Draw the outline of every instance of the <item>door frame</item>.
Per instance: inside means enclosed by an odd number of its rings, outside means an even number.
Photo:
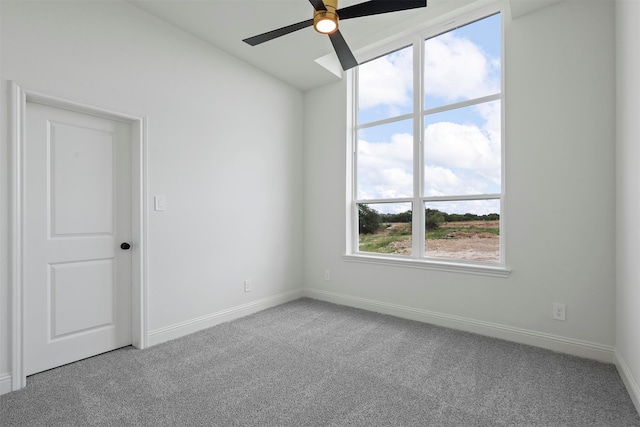
[[[10,113],[9,125],[10,129],[10,223],[11,229],[10,240],[11,324],[11,353],[12,391],[18,390],[26,386],[24,335],[24,303],[24,198],[25,166],[24,162],[26,101],[87,114],[130,124],[132,129],[132,304],[132,343],[134,347],[142,349],[148,346],[146,269],[147,265],[146,246],[147,222],[147,118],[112,111],[29,90],[13,81],[9,81]]]

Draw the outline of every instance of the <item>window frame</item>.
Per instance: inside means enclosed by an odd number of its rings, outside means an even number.
[[[511,270],[507,267],[505,238],[506,220],[506,192],[505,155],[506,151],[505,112],[505,20],[507,15],[502,4],[495,4],[467,13],[460,13],[448,18],[445,24],[436,22],[425,28],[412,28],[407,36],[396,39],[360,56],[366,58],[361,63],[373,60],[409,46],[413,46],[413,109],[411,113],[369,122],[362,125],[358,124],[358,104],[357,68],[348,71],[346,75],[347,97],[347,171],[346,248],[344,259],[351,262],[380,264],[500,277],[508,277]],[[412,235],[412,255],[385,254],[359,251],[358,216],[358,204],[412,202],[412,230],[424,230],[425,203],[443,201],[478,200],[496,200],[500,200],[500,261],[496,263],[467,260],[426,257],[426,247],[425,232],[417,232]],[[501,100],[501,192],[493,194],[430,197],[424,195],[424,129],[425,117],[429,114],[495,101]],[[424,104],[424,46],[426,40],[499,13],[500,14],[501,54],[501,85],[499,93],[427,109]],[[413,147],[413,193],[412,197],[374,200],[357,198],[357,135],[359,130],[404,120],[413,119],[414,142]]]

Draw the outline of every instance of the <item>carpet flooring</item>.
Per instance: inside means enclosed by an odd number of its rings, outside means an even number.
[[[640,426],[640,419],[614,366],[536,348],[309,299],[301,299],[143,350],[128,347],[28,377],[26,389],[0,396],[0,426],[444,426]]]

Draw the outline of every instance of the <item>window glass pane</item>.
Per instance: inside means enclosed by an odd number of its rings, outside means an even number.
[[[501,101],[494,101],[425,116],[424,151],[424,192],[426,196],[489,194],[501,194]]]
[[[382,199],[408,197],[413,197],[413,119],[358,130],[357,169],[357,198],[361,200],[365,199]]]
[[[358,204],[359,251],[366,252],[405,255],[410,255],[412,251],[412,203]]]
[[[426,40],[424,44],[425,51],[424,66],[424,104],[427,109],[498,93],[501,91],[501,32],[500,15],[496,14]]]
[[[501,263],[500,235],[502,180],[502,53],[502,26],[500,14],[495,14],[425,40],[417,37],[415,46],[404,47],[362,65],[354,73],[356,87],[355,148],[353,170],[354,203],[358,211],[358,243],[355,252],[397,255],[422,260],[449,260],[490,263]],[[424,220],[412,223],[412,210],[414,206],[424,209]],[[426,239],[424,249],[412,254],[412,242],[422,241],[423,235]],[[424,48],[424,61],[414,62],[413,51]],[[414,135],[415,120],[425,121],[419,135]],[[423,80],[424,84],[414,87],[413,81]]]
[[[409,46],[358,66],[358,123],[361,124],[411,113],[413,108],[413,47]]]
[[[500,261],[500,200],[474,200],[472,201],[431,202],[425,202],[426,252],[427,257],[450,259],[492,262],[496,263]]]

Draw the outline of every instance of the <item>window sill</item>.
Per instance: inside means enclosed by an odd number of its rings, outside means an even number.
[[[345,261],[352,262],[413,268],[477,275],[505,278],[510,277],[511,269],[501,265],[497,265],[475,264],[451,261],[446,261],[390,257],[360,254],[347,254],[343,256]]]

